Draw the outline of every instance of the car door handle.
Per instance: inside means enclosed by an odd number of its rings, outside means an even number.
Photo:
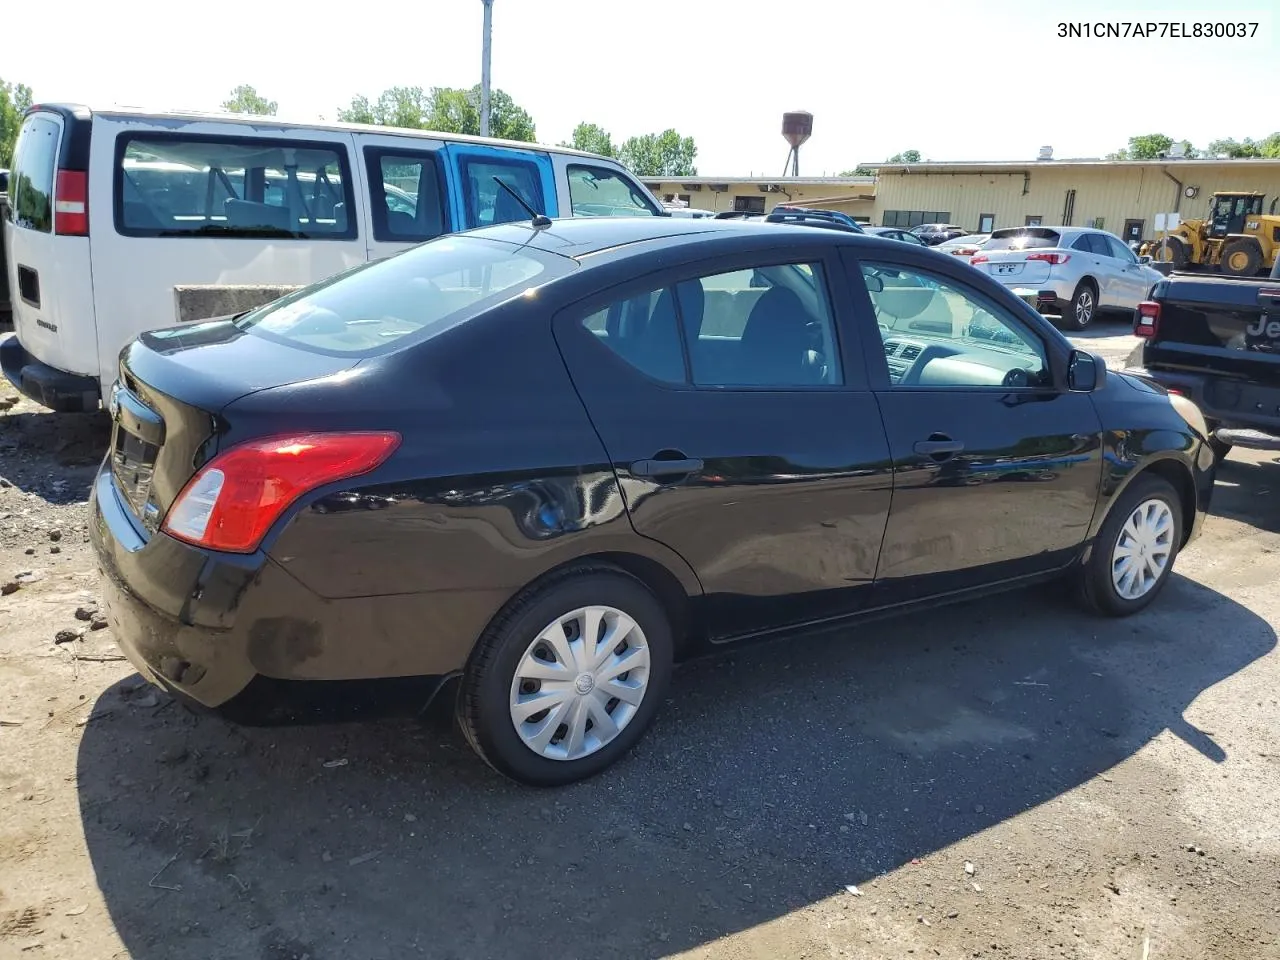
[[[638,460],[632,463],[630,469],[634,476],[656,478],[661,477],[693,474],[701,471],[705,465],[702,459],[694,458],[655,459]]]
[[[950,438],[935,434],[929,440],[919,441],[914,444],[914,449],[917,454],[937,459],[944,459],[964,450],[964,443]]]

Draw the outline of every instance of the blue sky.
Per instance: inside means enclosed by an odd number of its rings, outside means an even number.
[[[699,173],[724,175],[781,174],[787,150],[779,132],[782,112],[800,108],[815,113],[815,134],[802,153],[801,174],[831,174],[912,146],[930,159],[1023,159],[1052,144],[1058,157],[1103,155],[1137,133],[1162,132],[1202,145],[1220,136],[1262,137],[1280,127],[1280,110],[1263,95],[1280,71],[1276,34],[1280,3],[1240,0],[1219,5],[1200,2],[906,0],[892,3],[827,0],[649,0],[641,5],[612,0],[494,0],[493,81],[532,113],[542,142],[565,140],[580,119],[601,123],[619,143],[625,136],[673,127],[697,140]],[[59,29],[49,43],[6,42],[0,76],[31,85],[37,99],[213,110],[235,84],[252,83],[290,118],[330,117],[357,92],[373,96],[390,85],[471,86],[479,77],[481,4],[478,0],[410,0],[380,7],[318,2],[265,6],[255,16],[215,5],[134,0],[127,4],[83,4],[74,15],[75,29]],[[1245,39],[1058,39],[1060,21],[1208,21],[1260,22],[1256,37]]]

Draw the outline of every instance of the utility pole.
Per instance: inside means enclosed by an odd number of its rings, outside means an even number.
[[[482,62],[480,115],[480,135],[486,137],[490,135],[490,92],[492,9],[493,0],[481,0],[483,7]]]

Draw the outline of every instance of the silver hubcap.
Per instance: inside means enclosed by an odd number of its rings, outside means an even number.
[[[1169,565],[1173,548],[1174,519],[1170,508],[1163,500],[1151,499],[1140,504],[1125,522],[1113,552],[1112,567],[1113,583],[1120,597],[1131,600],[1144,596],[1155,586]]]
[[[589,756],[611,742],[633,719],[646,694],[651,669],[647,640],[638,624],[624,612],[607,606],[589,606],[567,613],[546,626],[527,648],[517,667],[510,691],[510,717],[519,736],[533,752],[553,760],[574,760]]]
[[[1093,310],[1093,302],[1091,292],[1084,289],[1077,298],[1075,314],[1078,322],[1082,324],[1088,323],[1091,318]]]

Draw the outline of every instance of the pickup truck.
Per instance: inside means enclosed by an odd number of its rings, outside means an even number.
[[[1280,260],[1268,281],[1175,274],[1155,284],[1149,298],[1135,308],[1133,330],[1143,341],[1129,357],[1127,373],[1134,374],[1194,401],[1200,408],[1211,431],[1211,445],[1219,461],[1234,447],[1280,451]]]

